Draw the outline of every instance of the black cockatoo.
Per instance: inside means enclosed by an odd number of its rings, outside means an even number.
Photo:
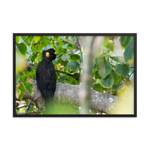
[[[56,57],[56,53],[54,49],[51,48],[43,52],[43,58],[42,60],[38,65],[36,72],[36,79],[38,88],[41,92],[41,93],[45,100],[45,107],[46,113],[52,112],[54,106],[54,102],[53,99],[56,87],[56,78],[54,66],[52,62]]]

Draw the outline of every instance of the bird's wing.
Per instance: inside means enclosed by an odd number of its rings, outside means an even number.
[[[56,86],[56,81],[55,72],[53,68],[54,67],[51,67],[45,68],[43,64],[41,63],[43,62],[39,63],[36,73],[36,75],[37,85],[42,94],[45,99],[52,98],[53,98]]]

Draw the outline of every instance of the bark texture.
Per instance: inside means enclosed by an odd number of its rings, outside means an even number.
[[[80,95],[81,87],[78,85],[65,84],[61,83],[57,83],[56,86],[56,90],[54,98],[55,103],[56,102],[67,103],[80,106],[79,105],[81,104],[81,99]],[[94,90],[91,90],[91,109],[101,112],[105,112],[106,113],[110,111],[114,106],[119,99],[120,101],[120,98],[109,94],[108,93],[104,93],[98,92]],[[36,84],[36,80],[32,79],[30,79],[33,84],[33,88],[34,92],[32,96],[31,96],[26,92],[23,98],[24,99],[30,99],[35,103],[38,108],[42,108],[43,107],[45,102],[44,103],[44,99],[41,94],[41,93],[38,89]]]

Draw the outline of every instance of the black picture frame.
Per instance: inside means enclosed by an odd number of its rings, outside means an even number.
[[[89,120],[102,119],[100,120],[117,119],[121,119],[119,120],[126,119],[131,119],[138,120],[139,118],[139,101],[137,93],[138,87],[138,81],[139,79],[137,78],[139,63],[138,53],[139,47],[138,45],[139,41],[138,42],[139,36],[137,30],[13,30],[10,34],[10,39],[11,47],[10,51],[11,57],[11,67],[10,65],[11,71],[11,75],[10,73],[11,79],[11,84],[10,82],[11,89],[10,108],[10,117],[12,120],[25,119],[36,119],[41,120],[48,119],[55,120],[59,119],[60,120],[70,119],[74,119],[81,120],[79,119]],[[15,63],[16,59],[15,54],[15,37],[18,36],[47,36],[45,35],[54,36],[60,36],[60,35],[64,36],[68,35],[73,36],[119,36],[134,36],[134,114],[132,115],[86,115],[79,114],[81,115],[16,115],[15,110]]]

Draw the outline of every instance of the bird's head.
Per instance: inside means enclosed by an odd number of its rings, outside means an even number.
[[[54,49],[51,48],[43,52],[43,58],[47,58],[47,59],[52,61],[53,60],[56,58],[56,53]]]

